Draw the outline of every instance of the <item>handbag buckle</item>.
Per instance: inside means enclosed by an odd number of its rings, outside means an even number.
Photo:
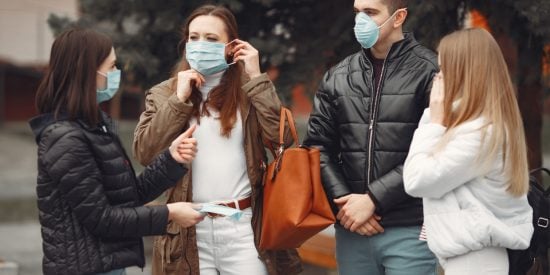
[[[281,144],[278,149],[277,152],[277,156],[279,156],[283,153],[284,149],[284,146],[285,145]]]
[[[537,221],[537,226],[541,227],[542,228],[547,228],[549,225],[549,219],[547,218],[539,217]]]

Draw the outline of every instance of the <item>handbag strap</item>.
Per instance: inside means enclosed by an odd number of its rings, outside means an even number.
[[[278,157],[284,149],[284,138],[285,122],[288,121],[290,132],[294,141],[294,144],[298,145],[298,137],[296,128],[293,116],[291,111],[287,108],[281,107],[279,127],[279,145],[278,152],[274,150],[272,143],[264,139],[264,143],[270,151],[275,159]]]
[[[540,167],[530,171],[529,174],[533,176],[537,173],[539,172],[543,172],[550,176],[550,170],[546,168],[542,167]],[[550,187],[546,188],[545,190],[544,185],[541,181],[539,184],[538,179],[535,184],[539,185],[537,187],[541,189],[545,197],[548,197],[550,194]]]
[[[293,116],[291,111],[285,107],[281,107],[281,111],[279,129],[279,144],[280,148],[284,148],[284,137],[285,121],[288,121],[290,131],[294,141],[294,144],[298,145],[298,138],[296,129]]]

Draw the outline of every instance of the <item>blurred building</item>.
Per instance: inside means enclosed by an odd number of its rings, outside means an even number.
[[[41,65],[47,62],[50,52],[50,48],[53,41],[53,35],[47,23],[48,17],[51,13],[76,19],[78,12],[77,0],[0,0],[0,59],[18,65]]]
[[[25,120],[35,114],[34,103],[34,94],[49,58],[50,50],[53,40],[53,35],[46,21],[51,13],[76,19],[78,12],[77,0],[0,0],[0,122],[19,120]]]

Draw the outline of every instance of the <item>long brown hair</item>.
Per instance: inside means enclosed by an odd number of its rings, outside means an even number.
[[[108,36],[89,29],[73,28],[60,34],[55,40],[52,46],[49,65],[36,93],[36,105],[39,113],[52,113],[57,117],[61,112],[73,119],[82,119],[91,125],[96,125],[99,121],[99,110],[96,97],[96,73],[101,64],[110,54],[113,46],[112,41]]]
[[[241,89],[242,83],[241,77],[242,75],[242,69],[241,64],[237,63],[228,68],[223,75],[220,84],[211,90],[206,101],[202,103],[202,96],[199,90],[193,86],[191,95],[189,99],[193,105],[193,110],[192,114],[200,123],[201,107],[205,114],[210,115],[207,111],[207,106],[219,112],[221,125],[220,131],[223,136],[229,137],[236,121],[236,117],[239,105],[242,104],[243,97]],[[188,17],[182,29],[182,39],[178,45],[179,51],[182,55],[182,60],[173,73],[173,77],[177,76],[177,72],[186,70],[190,68],[189,64],[185,59],[185,46],[189,37],[189,25],[196,17],[206,15],[216,16],[224,22],[225,28],[229,41],[238,38],[238,30],[236,20],[232,12],[223,6],[207,5],[203,5],[192,12]],[[233,61],[228,58],[228,63]]]
[[[508,192],[517,196],[524,194],[528,191],[528,170],[527,153],[524,130],[513,84],[510,78],[504,58],[498,45],[490,33],[483,29],[475,28],[456,31],[446,36],[442,39],[438,47],[441,69],[443,73],[445,94],[444,103],[444,123],[447,127],[448,131],[465,122],[482,116],[491,127],[491,132],[487,133],[488,127],[484,127],[483,139],[488,138],[487,145],[480,154],[479,160],[483,160],[482,164],[486,165],[495,160],[500,151],[503,155],[504,170],[509,180]],[[460,104],[453,109],[453,102],[460,99]]]

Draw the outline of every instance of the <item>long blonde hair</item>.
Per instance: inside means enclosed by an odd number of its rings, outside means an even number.
[[[493,161],[502,150],[504,165],[504,171],[509,181],[508,192],[515,196],[524,195],[528,190],[528,168],[526,144],[523,124],[516,98],[515,90],[509,75],[503,55],[498,45],[490,33],[483,29],[473,28],[454,32],[444,37],[441,41],[438,48],[440,61],[440,67],[444,77],[444,107],[445,113],[443,122],[447,127],[447,133],[452,133],[452,129],[465,122],[482,116],[491,127],[491,133],[487,135],[488,127],[484,127],[483,139],[488,138],[486,145],[480,153],[480,160],[484,166]],[[460,104],[453,109],[453,102],[460,99]]]

